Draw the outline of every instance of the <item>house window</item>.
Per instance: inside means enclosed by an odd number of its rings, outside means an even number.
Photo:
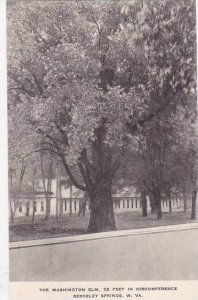
[[[67,201],[64,201],[64,209],[66,212],[67,208]]]
[[[19,212],[22,212],[22,203],[19,203]]]
[[[41,201],[41,210],[43,213],[44,209],[44,201]]]
[[[77,206],[76,199],[74,202],[74,210],[76,211]]]

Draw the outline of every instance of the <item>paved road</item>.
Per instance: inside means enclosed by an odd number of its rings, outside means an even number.
[[[62,244],[39,246],[26,248],[10,249],[10,281],[90,281],[99,280],[104,281],[109,280],[113,281],[142,280],[190,280],[198,279],[198,229],[185,230],[133,236],[119,237]]]

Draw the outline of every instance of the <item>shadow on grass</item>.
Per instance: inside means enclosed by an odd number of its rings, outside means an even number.
[[[64,216],[58,219],[54,217],[50,217],[49,220],[44,220],[42,216],[36,216],[34,224],[30,217],[24,218],[19,219],[19,217],[14,224],[10,224],[10,242],[17,241],[48,238],[66,236],[79,235],[86,234],[86,230],[88,226],[89,218],[89,213],[84,217],[79,217],[75,215],[71,217],[67,216]],[[185,212],[174,212],[171,214],[167,213],[163,213],[163,218],[160,220],[157,219],[156,214],[150,214],[146,217],[142,217],[141,212],[121,212],[115,214],[115,218],[117,230],[124,230],[131,229],[146,228],[160,226],[172,225],[196,222],[190,220],[190,211]]]

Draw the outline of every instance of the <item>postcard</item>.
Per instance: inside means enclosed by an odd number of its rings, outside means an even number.
[[[6,218],[9,224],[9,300],[37,299],[42,300],[99,299],[198,300],[198,209],[197,198],[198,176],[197,93],[196,0],[143,0],[119,1],[6,0],[6,49],[3,61],[7,58],[6,79],[7,100],[5,118],[8,133],[4,140],[7,144],[7,176],[3,175],[10,191],[5,194]],[[2,225],[7,223],[3,213]]]

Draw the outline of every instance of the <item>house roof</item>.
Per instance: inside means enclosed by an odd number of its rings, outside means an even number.
[[[32,191],[25,191],[27,192],[22,192],[20,196],[20,197],[24,197],[22,198],[27,197],[32,197],[33,193]],[[45,192],[43,191],[39,191],[35,190],[34,193],[34,195],[40,196],[38,195],[42,196],[41,195],[45,196]],[[49,195],[53,195],[53,192],[48,192]]]

